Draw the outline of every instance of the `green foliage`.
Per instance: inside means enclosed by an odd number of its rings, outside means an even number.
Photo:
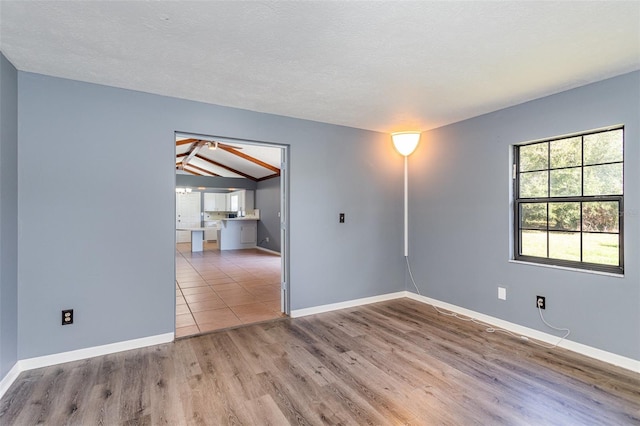
[[[567,168],[569,169],[550,170],[550,196],[553,197],[581,196],[582,192],[581,168]]]
[[[549,229],[580,231],[580,203],[576,202],[571,202],[569,203],[549,203]]]
[[[560,232],[553,232],[549,233],[542,231],[523,230],[521,234],[521,254],[529,256],[567,260],[580,261],[580,233]],[[584,262],[607,265],[619,265],[619,257],[618,234],[598,234],[582,233],[582,261]],[[547,256],[547,238],[549,242],[549,256]]]
[[[522,146],[519,149],[520,156],[519,161],[519,166],[521,171],[527,171],[547,169],[548,167],[548,143],[537,143],[539,144],[534,144]]]
[[[617,130],[602,132],[584,136],[584,164],[589,165],[616,162],[623,162],[623,129],[617,129]]]
[[[520,198],[535,198],[581,196],[618,195],[623,194],[623,130],[609,131],[547,142],[542,142],[519,147],[520,181]],[[584,165],[582,162],[584,149]]]
[[[520,227],[522,228],[547,229],[547,203],[522,203],[520,206]]]
[[[618,202],[589,202],[583,204],[583,231],[588,232],[619,232],[619,223]]]
[[[550,168],[553,169],[580,166],[582,163],[582,144],[581,137],[573,137],[573,138],[551,141],[550,143],[550,155],[551,163]]]
[[[590,196],[593,195],[619,195],[623,193],[623,165],[619,163],[602,165],[590,166],[584,167],[584,195]]]
[[[522,173],[520,179],[520,198],[539,198],[548,196],[548,171],[542,171],[540,172],[536,172]]]

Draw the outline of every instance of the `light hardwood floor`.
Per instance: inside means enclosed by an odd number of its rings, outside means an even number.
[[[640,375],[561,349],[544,349],[502,334],[487,334],[480,326],[439,315],[429,306],[405,298],[295,319],[288,318],[179,340],[173,343],[23,372],[0,402],[0,425],[52,424],[105,425],[213,425],[360,424],[383,425],[407,424],[428,425],[640,425]]]

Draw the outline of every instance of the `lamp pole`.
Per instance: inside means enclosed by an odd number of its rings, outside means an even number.
[[[404,156],[404,256],[408,257],[409,248],[408,245],[408,156]]]
[[[409,132],[400,132],[392,134],[392,140],[397,151],[404,156],[404,256],[407,257],[409,252],[408,245],[408,157],[417,147],[420,137],[420,131],[411,131]]]

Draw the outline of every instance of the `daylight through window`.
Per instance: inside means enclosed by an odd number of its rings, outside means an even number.
[[[622,127],[610,130],[596,131],[574,136],[514,146],[514,192],[515,258],[518,260],[618,273],[623,273],[623,150],[624,131]]]

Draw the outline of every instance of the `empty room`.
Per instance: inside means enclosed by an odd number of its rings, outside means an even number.
[[[640,425],[640,1],[459,2],[421,1],[151,1],[0,1],[0,424],[14,425],[414,424],[419,425]],[[262,148],[276,150],[272,160],[260,156]],[[192,197],[197,207],[179,204]]]

